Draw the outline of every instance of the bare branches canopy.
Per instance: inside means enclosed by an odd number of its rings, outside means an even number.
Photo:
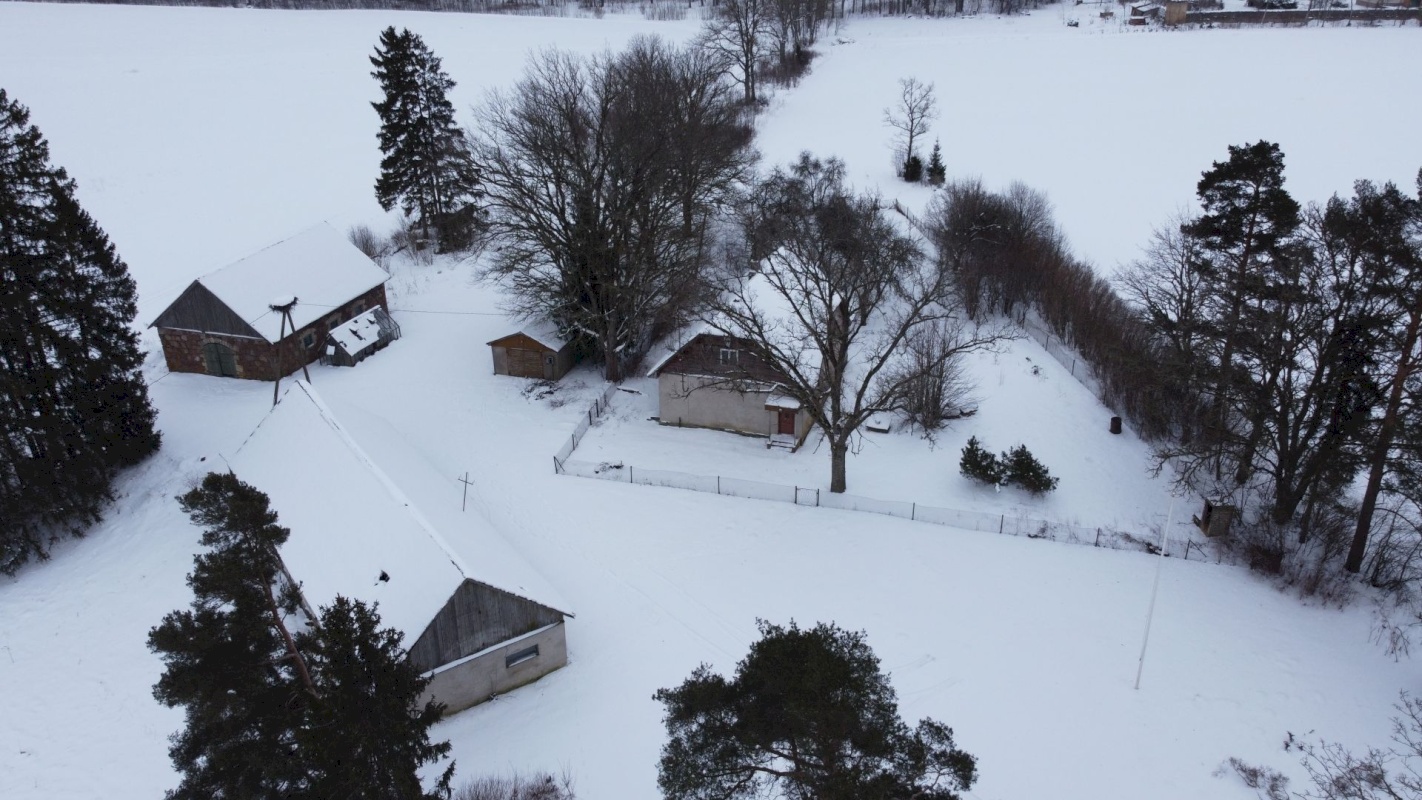
[[[513,312],[552,319],[565,333],[580,339],[603,363],[608,380],[620,380],[626,367],[640,358],[653,337],[686,315],[694,302],[709,249],[711,227],[727,194],[741,182],[752,160],[751,130],[714,60],[695,50],[678,50],[655,38],[637,39],[624,53],[586,58],[548,50],[531,59],[526,77],[511,92],[495,94],[479,111],[471,145],[482,169],[493,229],[501,244],[489,272],[507,288]]]

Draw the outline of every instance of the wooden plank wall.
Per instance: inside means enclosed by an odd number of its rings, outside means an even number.
[[[432,669],[536,629],[562,620],[563,614],[545,606],[473,580],[465,580],[436,617],[410,648],[408,658],[420,672]]]

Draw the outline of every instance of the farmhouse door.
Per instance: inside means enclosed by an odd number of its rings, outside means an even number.
[[[778,434],[791,435],[795,435],[795,426],[796,412],[793,410],[780,409],[778,413]]]

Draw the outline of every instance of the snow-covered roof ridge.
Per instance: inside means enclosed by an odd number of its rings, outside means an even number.
[[[338,595],[379,603],[383,621],[405,632],[407,647],[417,639],[467,578],[548,606],[546,602],[486,569],[473,569],[339,421],[312,386],[298,380],[229,461],[238,477],[268,494],[282,524],[292,531],[280,553],[311,605],[327,605]]]
[[[389,276],[328,223],[323,222],[199,278],[198,281],[267,340],[274,343],[281,337],[282,315],[271,308],[279,300],[296,299],[290,318],[294,329],[286,331],[289,335],[388,280]]]

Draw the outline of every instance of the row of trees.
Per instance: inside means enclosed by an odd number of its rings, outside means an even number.
[[[1304,208],[1284,189],[1283,155],[1276,144],[1261,142],[1229,149],[1229,157],[1204,173],[1197,188],[1203,213],[1172,223],[1157,233],[1143,258],[1125,270],[1113,286],[1070,255],[1043,196],[1020,184],[996,193],[973,181],[952,181],[932,202],[925,222],[943,264],[956,278],[967,312],[975,318],[1033,312],[1092,364],[1106,400],[1127,413],[1142,433],[1156,442],[1157,464],[1169,465],[1190,488],[1221,501],[1257,509],[1256,563],[1278,565],[1284,553],[1308,542],[1318,562],[1340,561],[1353,573],[1363,569],[1370,537],[1382,531],[1384,546],[1373,547],[1368,577],[1377,583],[1395,582],[1418,545],[1419,392],[1422,388],[1422,201],[1396,186],[1357,182],[1352,195]],[[1353,504],[1347,489],[1364,478],[1360,502]]]
[[[1180,388],[1175,440],[1159,448],[1187,482],[1222,496],[1236,496],[1244,486],[1262,491],[1273,525],[1296,528],[1301,542],[1344,516],[1351,520],[1344,567],[1353,573],[1361,570],[1379,501],[1387,490],[1415,504],[1422,425],[1416,408],[1422,387],[1417,369],[1422,339],[1422,202],[1392,184],[1355,183],[1353,195],[1304,208],[1284,189],[1283,154],[1275,143],[1230,147],[1230,157],[1205,173],[1197,187],[1203,213],[1157,234],[1154,248],[1122,278],[1124,293],[1140,311],[1160,356],[1164,379]],[[1356,508],[1348,508],[1348,487],[1365,475],[1365,490]]]
[[[29,119],[29,111],[0,88],[0,521],[0,572],[11,573],[31,559],[45,557],[51,544],[62,535],[77,535],[97,520],[112,497],[112,482],[117,470],[137,463],[157,449],[160,438],[140,370],[142,356],[131,324],[136,314],[136,287],[108,238],[77,201],[75,182],[50,162],[47,142]]]

